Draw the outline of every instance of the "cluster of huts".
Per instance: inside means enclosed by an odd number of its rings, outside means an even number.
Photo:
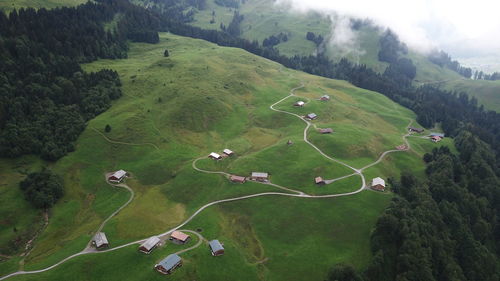
[[[170,254],[154,266],[157,271],[165,275],[170,274],[176,269],[182,266],[182,260],[180,256],[176,254]],[[224,248],[221,242],[217,240],[212,240],[208,242],[209,248],[211,252],[212,256],[220,256],[224,254]]]
[[[443,133],[439,133],[431,132],[429,136],[428,137],[430,140],[436,143],[441,141],[444,137],[445,136]],[[424,129],[423,128],[409,127],[408,130],[411,133],[423,133],[424,131]]]
[[[262,182],[268,182],[269,180],[269,173],[261,172],[252,172],[250,176],[248,177],[241,176],[235,175],[231,175],[229,176],[229,180],[234,183],[244,183],[248,180]]]
[[[211,152],[208,157],[215,160],[220,160],[227,157],[234,155],[234,152],[229,149],[225,148],[221,154],[215,152]]]
[[[182,265],[182,260],[178,254],[170,254],[154,266],[157,271],[163,274],[171,274],[174,270]],[[158,236],[152,236],[143,242],[138,249],[141,253],[149,254],[163,242]],[[105,249],[109,247],[109,243],[104,232],[97,232],[93,238],[92,243],[96,249],[101,250]],[[169,240],[176,244],[187,244],[190,240],[190,236],[180,231],[173,231],[170,235]],[[212,240],[207,242],[212,256],[220,256],[224,254],[224,248],[222,243],[218,240]]]
[[[372,180],[370,187],[371,188],[378,191],[384,191],[386,186],[385,182],[382,178],[378,177],[373,179]],[[316,185],[320,185],[321,186],[326,184],[326,182],[323,178],[318,176],[314,178],[314,181]]]
[[[182,266],[182,260],[180,256],[176,254],[170,254],[154,266],[157,271],[163,274],[170,274],[177,268]],[[208,242],[210,251],[213,256],[220,256],[224,254],[224,248],[222,243],[218,240],[212,240]],[[172,234],[170,239],[176,242],[176,243],[180,243],[184,244],[189,240],[189,236],[178,231],[174,231]]]

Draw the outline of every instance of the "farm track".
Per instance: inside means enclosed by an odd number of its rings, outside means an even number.
[[[266,192],[213,201],[202,206],[183,222],[179,225],[163,233],[156,235],[161,236],[168,235],[174,231],[179,229],[187,224],[200,213],[207,208],[211,206],[223,203],[230,202],[265,196],[282,196],[317,199],[350,196],[362,192],[366,187],[366,180],[362,172],[366,169],[380,163],[386,155],[395,152],[409,151],[410,147],[408,140],[409,134],[403,135],[403,139],[407,146],[406,150],[391,150],[383,152],[376,161],[360,169],[357,169],[339,160],[329,156],[322,151],[308,140],[307,133],[310,127],[315,125],[297,114],[273,108],[274,106],[295,95],[295,91],[306,86],[301,81],[301,85],[290,90],[290,94],[273,104],[269,108],[274,111],[291,115],[296,117],[306,123],[303,135],[303,140],[317,151],[325,158],[349,168],[355,172],[335,179],[327,180],[328,184],[336,181],[356,175],[360,176],[362,180],[362,186],[354,191],[345,193],[321,195],[310,195],[303,192],[271,183],[261,183],[275,187],[294,193],[270,192]],[[43,269],[30,271],[19,271],[0,277],[0,281],[11,277],[19,275],[42,273],[52,269],[67,261],[79,256],[87,254],[94,254],[110,252],[133,245],[142,243],[148,238],[145,238],[105,250],[99,251],[92,250],[88,246],[83,250],[64,259],[53,265]],[[129,204],[132,200],[134,196],[133,190],[124,184],[119,186],[127,188],[132,194],[131,198],[101,224],[98,230],[99,231],[104,227],[107,222]],[[203,158],[196,158],[192,163],[192,168],[202,173],[217,174],[229,177],[229,173],[218,171],[209,171],[198,168],[195,163]],[[177,255],[199,247],[205,239],[198,233],[190,230],[183,230],[192,233],[198,236],[199,240],[197,244],[189,248],[177,252]],[[159,150],[157,146],[151,143],[137,144],[112,141],[96,129],[91,128],[105,138],[108,142],[113,143],[129,145],[150,145]],[[410,121],[409,126],[411,125],[412,121]]]
[[[116,141],[109,139],[108,137],[98,130],[92,127],[91,129],[98,133],[100,135],[107,141],[110,143],[116,144],[127,145],[137,146],[141,146],[145,145],[154,147],[156,150],[160,150],[160,148],[156,145],[152,143],[131,143]]]

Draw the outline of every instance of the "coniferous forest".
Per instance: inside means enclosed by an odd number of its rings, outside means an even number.
[[[47,10],[22,9],[7,15],[0,13],[0,155],[10,157],[26,154],[36,154],[47,160],[56,160],[74,149],[73,143],[86,126],[86,122],[110,107],[111,101],[121,96],[120,81],[116,72],[107,69],[93,74],[84,72],[79,64],[102,58],[126,58],[128,41],[159,42],[157,31],[167,31],[180,35],[203,39],[225,46],[237,47],[280,63],[287,67],[326,77],[346,80],[357,86],[382,93],[394,101],[414,111],[420,124],[429,128],[439,122],[447,136],[454,137],[459,154],[455,155],[445,148],[440,148],[425,156],[427,179],[417,178],[408,173],[390,181],[396,195],[390,205],[379,219],[371,237],[373,261],[364,272],[358,272],[348,265],[334,265],[327,280],[396,280],[400,281],[413,280],[477,280],[492,281],[500,279],[499,257],[500,251],[500,114],[485,109],[464,93],[449,92],[431,86],[417,87],[411,84],[417,73],[412,61],[401,56],[407,49],[394,34],[388,31],[382,38],[379,58],[390,64],[385,73],[378,73],[363,65],[354,64],[345,59],[335,62],[322,55],[285,57],[267,41],[265,47],[257,42],[239,38],[237,29],[244,16],[234,12],[234,25],[224,31],[206,30],[186,24],[192,19],[192,14],[183,12],[174,7],[175,1],[168,1],[149,10],[131,4],[125,0],[103,0],[85,4],[78,7]],[[463,75],[470,75],[469,70],[458,67],[446,54],[434,57],[434,62],[453,67]],[[116,21],[116,28],[106,30],[104,23]],[[203,1],[195,1],[197,6],[203,6]]]
[[[30,8],[11,12],[9,16],[0,12],[0,156],[14,157],[26,154],[36,154],[47,160],[55,160],[74,150],[73,143],[84,129],[86,121],[109,108],[111,101],[121,96],[120,83],[117,73],[110,70],[103,70],[96,73],[85,73],[78,63],[88,62],[101,58],[124,58],[127,54],[127,39],[154,43],[158,41],[155,18],[146,11],[125,1],[107,1],[102,3],[88,3],[75,8],[65,8],[50,10],[41,9],[37,11]],[[125,15],[114,30],[104,30],[104,23],[112,21],[118,11]]]

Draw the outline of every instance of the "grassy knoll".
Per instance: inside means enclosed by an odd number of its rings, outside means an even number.
[[[31,7],[38,9],[39,8],[46,8],[50,9],[58,7],[69,6],[75,6],[87,2],[87,0],[0,0],[0,10],[6,11],[8,12],[14,9],[18,9],[22,8]]]
[[[253,183],[233,184],[220,175],[199,173],[190,166],[194,159],[229,148],[236,152],[236,156],[216,163],[208,159],[199,160],[199,166],[212,170],[221,170],[245,175],[253,171],[270,172],[273,182],[315,194],[336,193],[356,190],[360,185],[359,177],[351,177],[320,188],[311,183],[314,177],[320,175],[327,179],[350,174],[349,170],[322,157],[301,139],[306,124],[296,117],[270,110],[269,106],[284,97],[303,80],[306,86],[295,93],[310,102],[302,109],[292,108],[293,97],[275,107],[299,113],[313,111],[320,116],[314,123],[319,127],[332,127],[336,132],[331,135],[318,135],[311,127],[310,140],[327,153],[359,167],[375,160],[381,152],[402,143],[401,136],[414,114],[379,94],[354,87],[348,83],[309,75],[285,69],[277,64],[234,48],[222,48],[204,41],[161,33],[159,45],[132,43],[127,60],[101,60],[83,67],[88,71],[109,68],[117,70],[122,80],[124,94],[109,110],[92,120],[78,140],[75,151],[53,165],[53,170],[64,176],[67,193],[53,209],[48,227],[36,242],[33,251],[24,261],[24,269],[40,269],[81,250],[102,221],[127,200],[130,195],[126,190],[105,184],[104,173],[122,168],[132,173],[127,183],[135,192],[135,199],[104,227],[112,247],[171,229],[204,204],[216,200],[267,191],[283,191],[274,187]],[[200,227],[207,238],[222,238],[229,253],[218,260],[207,255],[205,246],[186,254],[186,265],[172,276],[179,280],[221,280],[228,276],[241,276],[241,280],[268,279],[272,280],[303,279],[304,270],[297,266],[288,272],[287,263],[298,264],[304,255],[313,261],[303,268],[315,268],[314,275],[320,279],[333,263],[344,261],[363,267],[370,260],[369,234],[379,214],[388,203],[389,195],[364,191],[356,196],[321,200],[281,197],[259,198],[209,208],[186,227],[193,229]],[[152,280],[163,278],[151,270],[155,262],[176,249],[170,244],[151,256],[140,256],[133,247],[106,254],[82,256],[44,274],[22,277],[18,279],[96,279],[114,280],[123,279]],[[0,263],[0,272],[13,271],[13,261]],[[416,154],[408,154],[409,159],[422,170],[423,165]],[[314,100],[324,94],[329,94],[333,100],[324,103]],[[403,168],[392,164],[388,169],[396,174]],[[103,133],[107,123],[112,127],[111,133]],[[169,58],[162,57],[165,48],[172,54]],[[290,139],[295,142],[291,147],[284,144]]]

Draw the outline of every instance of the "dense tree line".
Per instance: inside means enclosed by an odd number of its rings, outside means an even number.
[[[500,74],[499,72],[495,72],[491,74],[484,73],[483,71],[475,71],[473,75],[473,79],[476,80],[488,80],[493,81],[500,80]]]
[[[435,64],[440,66],[441,67],[446,67],[454,71],[467,78],[471,78],[472,74],[472,68],[462,67],[458,61],[454,60],[451,59],[451,58],[446,52],[442,51],[437,51],[437,50],[432,52],[428,55],[428,59]]]
[[[454,140],[460,155],[453,155],[447,147],[435,148],[432,153],[425,155],[427,180],[418,179],[409,174],[403,174],[399,181],[392,181],[393,190],[396,194],[389,207],[379,219],[371,238],[371,243],[374,259],[364,273],[357,273],[351,267],[340,265],[333,268],[328,280],[346,281],[351,280],[370,281],[389,280],[407,281],[414,280],[430,281],[465,280],[473,281],[477,280],[492,281],[500,279],[500,261],[497,257],[500,253],[500,188],[499,172],[494,153],[490,147],[471,133],[464,130]]]
[[[159,19],[146,10],[130,4],[126,1],[110,1],[99,3],[90,2],[75,8],[62,8],[51,10],[20,9],[12,11],[8,17],[4,13],[0,13],[0,156],[14,157],[24,154],[38,154],[48,160],[56,160],[74,149],[73,144],[84,128],[87,121],[108,108],[111,100],[118,98],[121,94],[119,77],[115,71],[103,70],[96,73],[84,73],[78,63],[94,61],[99,58],[124,58],[127,54],[127,38],[135,41],[158,42],[158,34],[154,31],[159,25]],[[104,23],[113,21],[117,12],[123,15],[114,30],[104,30]]]
[[[287,42],[288,40],[288,35],[282,32],[280,32],[280,33],[276,35],[272,35],[264,39],[261,46],[271,48],[281,43],[282,42]]]
[[[53,206],[64,194],[63,180],[57,175],[46,169],[45,169],[40,172],[30,173],[24,180],[20,182],[20,187],[27,201],[28,201],[36,208],[43,209],[47,209]]]
[[[310,31],[306,33],[306,39],[313,42],[317,46],[319,46],[322,42],[323,44],[324,39],[322,35],[317,35],[313,32],[310,32]]]
[[[235,11],[233,15],[233,17],[231,21],[227,27],[225,26],[221,23],[221,29],[227,33],[231,36],[236,37],[240,36],[241,32],[241,30],[240,25],[244,18],[244,16],[239,14],[239,11]]]
[[[379,61],[391,63],[396,62],[398,59],[400,54],[407,54],[408,50],[406,44],[400,42],[399,37],[394,32],[389,29],[387,29],[381,36],[379,41],[380,49],[378,53],[378,57]]]

